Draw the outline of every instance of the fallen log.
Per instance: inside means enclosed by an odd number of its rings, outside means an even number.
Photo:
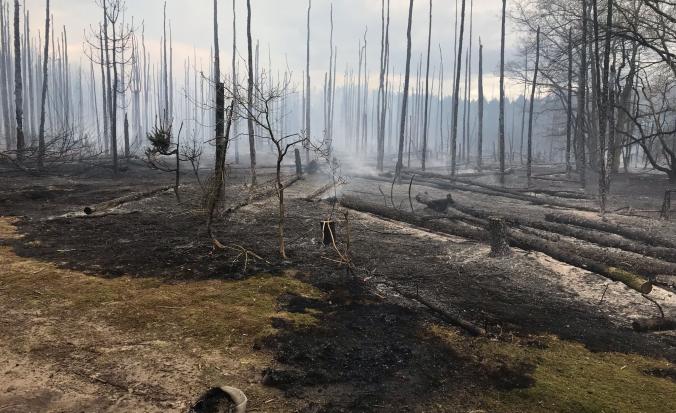
[[[633,322],[632,326],[635,331],[642,332],[650,332],[665,331],[676,330],[676,318],[672,317],[667,317],[661,318],[640,319]]]
[[[83,211],[86,215],[90,215],[96,212],[110,209],[132,202],[137,201],[151,197],[159,193],[173,189],[174,189],[174,185],[169,185],[163,187],[137,193],[131,194],[90,206],[85,207]]]
[[[226,210],[226,213],[231,214],[251,204],[271,197],[277,194],[278,190],[276,187],[276,179],[267,183],[271,183],[275,186],[273,188],[264,190],[257,193],[252,194],[246,201],[241,202],[234,206]],[[302,179],[302,177],[295,176],[282,183],[283,188],[286,189]]]
[[[519,189],[514,191],[521,193],[528,193],[541,194],[561,198],[577,200],[592,200],[593,198],[586,194],[577,192],[567,191],[552,190],[542,189],[529,188],[527,189]]]
[[[586,229],[574,226],[552,222],[533,220],[509,214],[503,212],[496,215],[498,215],[509,223],[521,227],[528,227],[590,242],[605,247],[618,249],[639,254],[658,259],[676,263],[676,250],[664,247],[657,247],[634,242],[626,239],[607,235],[601,232]],[[475,209],[455,202],[450,205],[452,208],[471,216],[482,219],[488,219],[496,213]]]
[[[547,214],[545,218],[548,222],[553,222],[576,226],[584,228],[590,228],[596,230],[619,235],[632,240],[639,241],[654,246],[658,246],[676,249],[676,242],[667,239],[661,238],[657,235],[644,230],[633,228],[629,228],[607,222],[586,219],[578,216],[562,214]]]
[[[466,184],[461,180],[455,180],[459,183],[445,182],[439,182],[439,179],[416,178],[415,183],[418,184],[422,183],[429,186],[445,190],[454,190],[466,192],[477,193],[490,196],[494,196],[517,200],[530,203],[535,205],[550,206],[592,212],[598,212],[598,208],[593,208],[580,205],[576,205],[545,197],[537,197],[514,191],[508,190],[499,191],[495,189],[487,188],[485,184],[476,185],[471,183]]]
[[[628,271],[582,256],[576,250],[576,246],[569,243],[556,243],[547,241],[539,237],[513,231],[509,231],[508,236],[510,246],[525,250],[541,252],[555,259],[570,265],[588,270],[624,284],[633,289],[645,294],[649,293],[652,289],[652,284],[646,278]],[[450,222],[441,222],[437,220],[432,220],[406,212],[365,202],[352,197],[344,197],[340,202],[343,207],[373,214],[381,217],[414,225],[418,227],[442,233],[461,237],[481,242],[487,242],[487,234],[485,230]],[[562,249],[558,244],[568,247]]]
[[[424,229],[446,234],[458,236],[472,240],[479,241],[484,241],[487,239],[485,231],[478,229],[474,227],[445,220],[433,219],[429,217],[419,216],[411,213],[372,203],[365,202],[357,198],[348,196],[340,199],[340,205],[346,208],[375,215],[391,220],[407,223]]]
[[[569,191],[563,191],[528,188],[510,188],[478,182],[474,180],[466,179],[467,177],[462,175],[453,177],[435,173],[426,172],[420,173],[416,172],[416,175],[425,178],[439,179],[466,184],[466,185],[475,186],[497,192],[515,195],[517,196],[524,195],[528,193],[539,193],[544,195],[577,200],[593,200],[594,198],[584,193],[573,192]],[[414,173],[405,171],[406,174],[412,174]]]
[[[660,284],[668,287],[674,289],[676,289],[676,276],[672,275],[665,275],[661,274],[654,277],[654,281],[656,284]]]
[[[337,188],[337,185],[333,183],[328,183],[315,191],[311,194],[306,197],[304,201],[312,202],[325,193],[333,188],[334,188],[334,184]]]

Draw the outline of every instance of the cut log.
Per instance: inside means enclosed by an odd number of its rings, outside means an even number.
[[[537,197],[510,190],[504,190],[500,191],[495,189],[487,188],[491,185],[479,184],[466,184],[461,180],[456,180],[456,183],[449,182],[445,182],[439,179],[421,178],[416,178],[416,184],[421,186],[421,184],[444,190],[454,190],[466,192],[477,193],[490,196],[494,196],[517,200],[537,205],[550,206],[592,212],[598,212],[597,208],[588,207],[583,205],[575,205],[557,200],[550,197]],[[365,179],[375,179],[372,177],[365,177]]]
[[[671,248],[663,247],[657,247],[631,241],[616,234],[610,235],[600,231],[586,229],[574,226],[552,222],[533,220],[509,214],[502,213],[498,215],[509,223],[523,228],[528,227],[590,242],[600,246],[619,249],[674,263],[676,263],[676,250]],[[473,208],[454,202],[452,208],[471,216],[482,219],[489,219],[494,213]]]
[[[590,220],[578,216],[562,214],[547,214],[545,219],[550,222],[554,222],[586,228],[590,228],[596,230],[616,234],[626,238],[642,242],[654,246],[658,246],[670,248],[676,248],[676,242],[671,240],[662,238],[655,234],[641,229],[624,227],[619,225],[606,222]]]
[[[656,284],[660,284],[668,287],[674,289],[676,289],[676,276],[672,275],[663,275],[661,274],[654,277],[654,281]]]
[[[516,192],[521,193],[526,193],[541,194],[561,198],[577,200],[590,200],[593,198],[588,195],[583,193],[578,192],[554,190],[540,189],[531,188],[529,189],[515,189]]]
[[[415,172],[416,175],[425,178],[438,179],[460,183],[472,186],[476,186],[498,192],[516,195],[523,195],[527,193],[538,193],[555,197],[579,200],[593,200],[594,198],[584,193],[567,191],[563,191],[529,188],[525,189],[507,188],[500,186],[482,183],[474,180],[466,179],[471,176],[461,175],[453,177],[445,175],[427,172]]]
[[[103,211],[129,203],[152,197],[162,192],[174,189],[174,185],[170,185],[138,193],[131,194],[94,205],[85,207],[83,211],[86,215],[90,215],[96,212]]]
[[[667,317],[663,318],[642,319],[634,321],[632,324],[634,330],[640,332],[648,332],[665,331],[676,330],[676,318],[672,317]]]
[[[485,231],[468,225],[460,224],[446,220],[432,219],[428,217],[419,216],[411,213],[372,203],[365,202],[355,197],[343,197],[340,201],[341,206],[361,212],[369,213],[387,219],[406,223],[428,230],[450,235],[454,235],[477,241],[486,241],[486,236]]]
[[[616,281],[621,282],[633,289],[645,294],[649,293],[652,289],[652,284],[645,278],[641,276],[580,255],[578,246],[568,243],[558,243],[550,242],[538,237],[515,231],[511,231],[508,235],[508,239],[511,246],[530,251],[538,251],[564,263],[591,271]],[[421,228],[482,242],[487,241],[486,231],[471,226],[450,222],[442,222],[425,218],[406,212],[362,201],[352,197],[345,197],[340,202],[343,207],[373,214],[381,217],[414,225]]]

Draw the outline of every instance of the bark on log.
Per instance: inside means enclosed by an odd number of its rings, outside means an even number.
[[[170,185],[138,193],[135,193],[111,200],[94,205],[85,207],[83,210],[84,214],[90,215],[98,211],[103,211],[129,203],[151,197],[159,193],[173,189],[175,185]]]
[[[253,194],[249,199],[238,204],[226,210],[226,213],[231,214],[246,206],[264,199],[269,198],[278,194],[278,190],[275,183],[275,188],[263,190]],[[299,176],[294,176],[282,184],[283,188],[285,189],[291,186],[301,179]],[[262,187],[271,182],[261,185],[260,186]]]
[[[676,249],[676,242],[667,239],[661,238],[657,235],[644,230],[633,228],[628,228],[618,225],[606,222],[591,220],[576,216],[560,214],[546,214],[546,221],[578,226],[584,228],[589,228],[600,231],[616,234],[632,240],[639,241],[654,246],[658,246]]]
[[[512,231],[507,235],[511,246],[526,250],[538,251],[564,263],[591,271],[616,281],[621,282],[633,289],[645,294],[649,293],[652,289],[652,284],[648,280],[641,276],[625,270],[607,265],[603,263],[580,255],[578,251],[579,247],[569,243],[555,243],[546,241],[539,237]],[[426,229],[482,242],[486,242],[486,232],[476,228],[451,222],[443,222],[427,219],[413,214],[366,202],[350,197],[345,197],[340,202],[343,207],[369,213],[393,220],[408,223]],[[567,247],[563,249],[560,245]]]
[[[623,238],[615,238],[605,233],[569,225],[552,222],[533,220],[508,214],[502,213],[498,214],[509,223],[521,227],[528,227],[590,242],[605,247],[618,249],[639,254],[658,259],[676,263],[676,250],[665,247],[657,247],[634,242]],[[494,213],[469,207],[456,203],[451,204],[452,208],[471,216],[482,219],[488,219]]]
[[[580,205],[575,205],[557,200],[550,197],[547,198],[543,197],[539,198],[534,196],[527,195],[519,192],[506,190],[500,190],[485,188],[490,185],[472,183],[464,184],[463,180],[455,180],[459,183],[442,182],[438,179],[420,178],[416,177],[416,184],[430,186],[438,189],[449,190],[455,190],[459,191],[477,193],[485,195],[494,196],[518,200],[536,205],[550,206],[592,212],[598,212],[598,208],[593,208]],[[379,180],[381,178],[368,177],[363,177],[364,179]]]
[[[383,218],[406,223],[428,230],[450,235],[454,235],[477,241],[486,241],[486,231],[473,227],[444,220],[432,219],[388,207],[362,201],[354,197],[344,197],[339,201],[342,207],[372,214]]]
[[[640,332],[648,332],[663,331],[676,330],[676,318],[672,317],[666,317],[664,318],[642,319],[634,321],[632,324],[634,330]]]
[[[491,250],[491,257],[506,257],[511,255],[511,250],[507,241],[507,228],[504,220],[497,217],[489,217],[488,231],[490,236]]]
[[[539,193],[544,195],[577,200],[593,200],[594,198],[584,193],[573,192],[569,191],[562,191],[530,188],[526,189],[512,189],[494,185],[486,184],[465,178],[473,177],[470,175],[459,175],[455,177],[450,177],[445,175],[428,172],[408,171],[407,169],[406,174],[415,174],[420,177],[432,179],[438,179],[466,184],[466,185],[475,186],[497,192],[510,194],[519,196],[529,193]],[[478,174],[477,177],[480,177],[484,174]]]

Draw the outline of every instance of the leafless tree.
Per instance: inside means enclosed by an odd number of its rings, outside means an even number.
[[[286,82],[273,83],[272,81],[265,87],[265,75],[262,74],[262,81],[254,86],[250,95],[247,87],[246,103],[242,97],[244,93],[237,90],[234,95],[239,101],[236,107],[240,109],[240,117],[245,118],[256,125],[262,133],[256,138],[268,141],[273,147],[276,153],[276,172],[275,176],[278,201],[278,231],[279,253],[282,259],[287,259],[285,240],[285,200],[284,195],[285,189],[282,173],[282,165],[289,150],[298,145],[309,145],[308,138],[302,131],[289,134],[279,134],[274,123],[274,108],[282,100],[291,93],[288,77]],[[286,116],[283,112],[281,116]]]
[[[411,37],[412,23],[414,0],[410,0],[408,16],[407,39],[407,51],[404,86],[402,99],[400,123],[398,159],[395,173],[398,179],[401,177],[401,173],[403,169],[403,154],[406,128],[407,108],[410,77],[411,55]]]

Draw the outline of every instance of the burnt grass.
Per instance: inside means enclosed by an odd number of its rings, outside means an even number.
[[[418,399],[437,394],[453,394],[460,403],[482,389],[507,390],[531,386],[533,365],[502,362],[482,363],[456,351],[427,331],[430,322],[440,322],[422,307],[403,300],[385,298],[374,291],[374,284],[393,284],[403,291],[433,297],[439,305],[485,327],[499,341],[519,336],[528,345],[535,345],[530,336],[553,335],[583,344],[592,351],[633,353],[676,361],[676,344],[670,336],[643,336],[612,324],[598,309],[575,300],[571,293],[526,273],[538,267],[522,266],[507,274],[504,268],[457,263],[442,258],[451,249],[473,248],[473,243],[445,245],[435,241],[418,239],[383,225],[352,218],[352,250],[357,272],[351,273],[334,262],[337,254],[320,244],[319,223],[333,208],[327,202],[310,203],[300,199],[288,199],[287,235],[289,262],[277,259],[275,202],[266,202],[223,215],[214,229],[220,240],[249,248],[267,261],[253,260],[244,272],[243,259],[237,252],[214,250],[207,236],[204,215],[200,208],[200,196],[194,181],[182,189],[182,203],[178,205],[171,191],[128,208],[134,213],[86,219],[44,219],[146,188],[132,183],[138,179],[111,180],[101,176],[93,181],[41,179],[29,184],[0,189],[0,215],[20,215],[19,228],[24,237],[12,243],[17,254],[54,263],[98,277],[161,277],[169,283],[189,282],[206,278],[239,279],[263,272],[276,273],[288,267],[300,270],[298,277],[323,291],[328,299],[319,301],[291,295],[280,297],[279,311],[310,312],[319,320],[316,326],[297,326],[282,319],[271,320],[279,332],[255,343],[254,350],[274,352],[276,363],[260,373],[263,384],[283,390],[288,396],[312,401],[304,412],[378,411],[389,405],[389,411],[410,411]],[[240,177],[227,190],[229,204],[245,198]],[[149,187],[157,187],[169,181],[166,176],[148,172]],[[673,371],[655,371],[645,373],[673,378]],[[345,227],[338,218],[338,236],[345,234]]]

